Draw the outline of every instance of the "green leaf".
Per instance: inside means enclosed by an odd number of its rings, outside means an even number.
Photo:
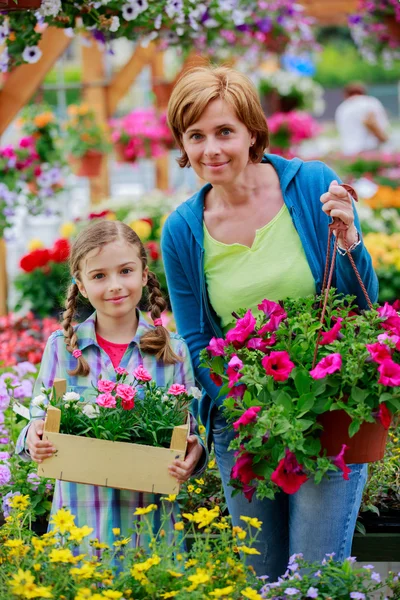
[[[219,356],[212,358],[212,370],[216,373],[220,375],[224,374],[224,361],[223,357]]]
[[[295,385],[297,391],[300,396],[309,392],[310,392],[312,384],[312,379],[308,372],[300,368],[296,368],[295,376],[293,377]]]
[[[265,405],[265,404],[269,404],[271,400],[271,396],[267,389],[264,386],[258,396],[258,402]]]
[[[315,380],[313,383],[311,392],[312,391],[313,392],[315,396],[319,396],[321,394],[325,392],[326,387],[326,383],[325,379],[321,379],[319,380]]]
[[[396,400],[392,394],[388,392],[384,392],[386,393],[382,393],[379,398],[379,403],[391,401],[389,402],[394,402],[392,401]]]
[[[359,431],[361,424],[360,420],[354,419],[350,425],[348,430],[350,439],[353,436]]]
[[[362,389],[355,386],[351,388],[351,398],[358,404],[363,404],[369,393],[369,391],[368,390]]]
[[[303,394],[298,401],[297,406],[300,412],[304,413],[310,410],[314,406],[315,402],[315,398],[314,393],[311,392]]]
[[[297,427],[300,431],[304,431],[313,425],[314,425],[315,420],[305,419],[298,419],[296,423]]]
[[[289,411],[291,410],[293,405],[291,396],[286,392],[284,391],[279,391],[279,393],[275,396],[274,400],[276,404],[281,405],[285,408],[285,410]]]

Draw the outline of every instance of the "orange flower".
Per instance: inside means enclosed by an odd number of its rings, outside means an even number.
[[[13,42],[14,40],[15,42],[16,38],[15,32],[11,31],[8,37],[9,41]]]
[[[49,111],[47,111],[36,116],[33,121],[34,121],[35,126],[39,128],[39,129],[44,127],[54,120],[54,114]]]

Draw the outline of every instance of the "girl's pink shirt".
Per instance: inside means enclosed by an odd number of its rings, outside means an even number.
[[[96,334],[98,345],[105,351],[109,357],[113,365],[114,369],[118,367],[125,352],[129,344],[120,344],[111,342],[107,340]]]

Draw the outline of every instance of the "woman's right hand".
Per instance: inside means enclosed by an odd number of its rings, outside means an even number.
[[[33,461],[40,463],[45,459],[51,457],[56,450],[50,441],[44,440],[42,438],[44,427],[44,420],[34,420],[29,427],[26,439],[26,445],[29,451],[29,453]]]

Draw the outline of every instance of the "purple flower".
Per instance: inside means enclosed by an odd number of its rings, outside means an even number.
[[[3,497],[2,504],[2,511],[5,518],[9,516],[10,514],[10,510],[9,499],[15,496],[20,495],[21,495],[20,492],[16,491],[18,492],[9,492]]]
[[[14,389],[14,396],[16,399],[20,399],[27,398],[32,396],[33,387],[33,383],[32,381],[28,379],[23,379],[25,380],[22,380],[20,385]]]
[[[299,594],[300,592],[301,591],[296,588],[286,588],[285,593],[285,594],[289,596],[293,596]]]
[[[374,571],[371,575],[371,579],[377,582],[378,583],[382,582],[381,581],[381,578],[379,573],[375,572]]]
[[[364,593],[360,592],[351,592],[350,594],[350,598],[353,600],[366,600],[366,597]]]
[[[0,452],[0,461],[7,461],[10,457],[10,456],[9,452]]]
[[[314,598],[312,599],[318,598],[318,589],[311,586],[308,590],[307,593],[307,598]]]
[[[24,377],[26,374],[31,373],[33,374],[36,373],[36,368],[33,364],[28,361],[24,361],[19,363],[15,366],[15,369],[17,373],[20,378]]]
[[[3,485],[8,484],[11,478],[11,473],[9,467],[5,465],[1,464],[0,467],[0,485]]]

